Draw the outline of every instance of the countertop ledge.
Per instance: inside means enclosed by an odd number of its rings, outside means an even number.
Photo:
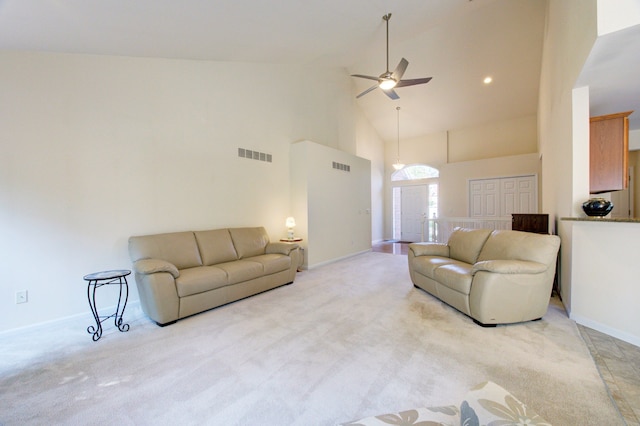
[[[596,222],[609,222],[630,223],[640,223],[640,218],[619,218],[597,217],[562,217],[561,220],[570,221]]]

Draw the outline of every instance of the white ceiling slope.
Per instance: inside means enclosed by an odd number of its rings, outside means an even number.
[[[540,0],[336,0],[311,1],[289,0],[118,0],[98,1],[76,0],[0,0],[0,50],[22,50],[224,61],[259,62],[344,67],[351,73],[378,75],[385,71],[385,24],[381,17],[390,11],[390,69],[404,56],[410,63],[404,78],[434,77],[429,84],[398,89],[399,100],[393,101],[376,89],[357,101],[382,138],[395,141],[397,131],[396,106],[401,106],[401,135],[403,139],[446,130],[536,114],[543,39],[545,2]],[[369,81],[353,78],[353,96],[371,85]],[[492,85],[484,86],[481,81],[487,74],[495,78]]]

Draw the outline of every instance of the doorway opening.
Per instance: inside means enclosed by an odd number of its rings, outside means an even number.
[[[393,240],[412,242],[427,241],[429,236],[435,234],[434,222],[426,219],[438,218],[438,184],[439,171],[432,167],[421,164],[408,166],[393,173],[391,177],[392,183]]]

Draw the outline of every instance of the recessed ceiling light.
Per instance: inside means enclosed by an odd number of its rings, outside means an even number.
[[[493,80],[491,76],[488,76],[484,78],[483,83],[487,85],[492,83]]]

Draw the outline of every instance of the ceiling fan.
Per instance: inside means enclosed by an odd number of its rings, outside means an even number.
[[[403,57],[392,74],[389,70],[389,21],[392,13],[388,13],[381,18],[386,21],[386,71],[378,77],[358,74],[352,74],[352,76],[377,81],[377,84],[360,93],[356,98],[360,98],[371,91],[379,87],[387,96],[393,100],[399,99],[399,95],[392,89],[397,88],[428,83],[433,77],[402,80],[402,77],[409,63]]]

